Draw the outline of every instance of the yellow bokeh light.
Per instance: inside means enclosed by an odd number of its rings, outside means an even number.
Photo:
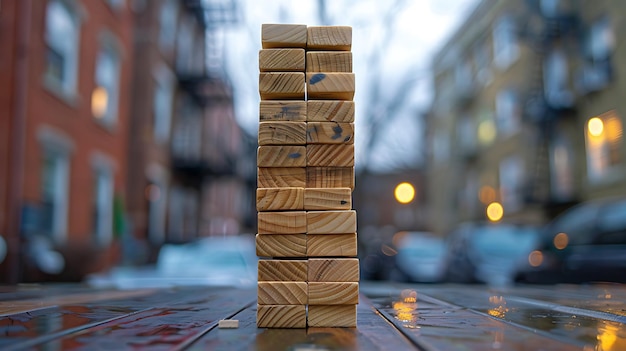
[[[397,185],[394,192],[395,198],[398,202],[402,204],[407,204],[414,200],[415,194],[415,189],[412,184],[407,182],[403,182]]]
[[[562,232],[557,234],[554,238],[553,243],[555,247],[556,248],[560,250],[566,248],[569,242],[569,238],[567,234]]]
[[[487,144],[491,143],[495,139],[497,131],[494,122],[490,120],[485,120],[480,123],[478,127],[478,135],[479,141],[483,144]]]
[[[530,253],[528,257],[528,261],[529,263],[532,267],[536,267],[540,266],[543,262],[543,254],[541,251],[535,250]]]
[[[602,120],[598,117],[592,117],[588,122],[588,133],[592,136],[597,137],[602,135],[604,131],[604,124]]]
[[[102,118],[106,113],[108,102],[108,94],[107,90],[103,87],[99,86],[93,91],[91,99],[91,107],[93,116],[97,118]]]
[[[500,203],[496,202],[491,202],[487,207],[486,211],[487,217],[490,221],[495,222],[501,220],[504,214],[504,210],[502,205]]]
[[[617,142],[621,140],[623,133],[621,121],[617,117],[612,117],[605,121],[605,130],[606,136],[609,142]]]

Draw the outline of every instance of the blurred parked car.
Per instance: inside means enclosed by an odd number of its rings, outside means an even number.
[[[444,240],[429,233],[421,232],[404,232],[399,238],[397,242],[396,266],[402,276],[402,280],[406,280],[414,282],[439,282],[443,280],[445,271],[445,258],[446,248]]]
[[[87,282],[92,285],[99,286],[112,286],[123,289],[142,288],[168,287],[189,285],[212,286],[251,287],[257,283],[257,261],[254,238],[247,235],[225,237],[207,237],[191,243],[183,244],[167,244],[162,246],[155,266],[139,267],[118,267],[105,274],[88,276]]]
[[[513,283],[515,270],[521,260],[525,260],[531,250],[535,247],[538,240],[538,229],[532,226],[504,223],[463,223],[448,238],[448,249],[446,262],[446,281],[461,283],[486,283],[492,285],[506,285]]]
[[[626,283],[626,198],[613,198],[583,203],[568,210],[546,225],[541,234],[541,240],[524,264],[520,266],[516,275],[516,281],[536,283],[577,283],[598,281],[619,282]]]

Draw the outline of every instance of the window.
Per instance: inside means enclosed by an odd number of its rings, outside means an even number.
[[[509,89],[498,92],[496,98],[496,114],[498,131],[502,133],[502,135],[508,135],[513,133],[519,129],[521,117],[521,113],[517,98],[517,96],[513,90]]]
[[[171,85],[170,83],[163,80],[159,80],[156,85],[153,103],[154,113],[154,137],[156,141],[162,143],[167,141],[170,137],[171,121],[172,109],[173,93]]]
[[[55,91],[59,92],[64,95],[71,95],[75,93],[77,81],[78,63],[79,21],[76,13],[68,6],[66,2],[59,0],[53,0],[48,3],[46,10],[46,25],[45,30],[46,52],[45,82]]]
[[[181,20],[178,35],[177,44],[176,67],[178,72],[186,73],[190,73],[192,67],[194,48],[194,35],[192,22],[190,18],[185,17]]]
[[[469,115],[463,115],[460,119],[457,124],[457,139],[462,153],[468,154],[474,152],[476,148],[476,127],[474,119]]]
[[[175,0],[167,0],[163,2],[160,13],[160,21],[159,44],[162,50],[171,50],[174,46],[176,35],[177,20],[178,14],[178,9],[177,4]]]
[[[590,118],[587,122],[585,134],[586,142],[587,166],[588,177],[591,182],[606,180],[613,170],[622,163],[622,157],[623,130],[621,118],[616,111],[612,110],[599,116]]]
[[[106,3],[115,11],[119,11],[123,8],[125,4],[125,0],[106,0]]]
[[[570,89],[569,67],[567,57],[564,51],[559,48],[555,48],[546,58],[544,62],[544,93],[546,101],[552,108],[564,108],[571,107],[574,103],[574,97]]]
[[[500,192],[502,200],[502,204],[506,211],[513,211],[519,208],[521,204],[521,192],[523,185],[524,176],[523,171],[523,166],[522,159],[516,155],[514,156],[510,156],[502,160],[500,164]]]
[[[112,238],[113,226],[113,178],[110,170],[104,169],[96,169],[94,179],[94,193],[93,216],[93,231],[95,242],[101,245],[105,245],[109,244]]]
[[[573,170],[575,158],[569,140],[561,133],[557,131],[552,143],[550,146],[550,167],[551,193],[552,197],[558,200],[565,201],[570,199],[573,197],[574,185],[574,177]]]
[[[97,120],[108,126],[112,126],[117,122],[119,96],[120,64],[119,56],[115,50],[109,47],[103,47],[100,52],[97,58],[95,76],[96,87],[92,94],[92,114]]]
[[[155,182],[151,182],[144,191],[148,201],[148,232],[149,240],[154,244],[159,244],[165,241],[165,236],[166,202],[167,189],[162,181]]]
[[[446,130],[441,130],[437,132],[433,141],[433,157],[436,162],[443,162],[447,160],[449,156],[450,150],[450,140],[449,135]]]
[[[504,16],[495,23],[493,30],[493,40],[494,62],[497,67],[503,70],[507,68],[518,58],[519,52],[517,44],[517,38],[515,24],[511,16]]]
[[[61,241],[66,237],[67,233],[68,194],[69,162],[68,155],[54,151],[47,151],[44,155],[42,170],[42,194],[41,199],[42,217],[42,230],[56,241]]]
[[[489,66],[489,50],[485,41],[481,39],[476,45],[473,50],[473,54],[476,70],[476,80],[485,86],[490,84],[493,79],[493,75]]]
[[[594,61],[602,61],[608,59],[612,53],[615,46],[615,36],[608,17],[603,17],[593,24],[590,30],[588,41],[588,56]]]

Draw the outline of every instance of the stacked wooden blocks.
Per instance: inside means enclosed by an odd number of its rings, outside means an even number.
[[[259,91],[261,96],[257,162],[258,170],[257,188],[258,232],[256,239],[257,255],[261,257],[258,267],[258,297],[257,326],[276,328],[332,327],[355,327],[358,298],[359,264],[357,254],[356,213],[352,208],[352,191],[354,187],[354,75],[352,71],[351,28],[340,26],[308,27],[303,25],[265,24],[262,27],[262,49],[259,53]]]

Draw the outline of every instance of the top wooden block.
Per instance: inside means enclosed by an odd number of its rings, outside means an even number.
[[[279,24],[262,24],[262,46],[264,49],[273,48],[290,48],[294,47],[299,48],[307,48],[307,25]]]
[[[352,42],[352,28],[348,26],[311,26],[307,28],[307,50],[329,50],[350,51]]]

